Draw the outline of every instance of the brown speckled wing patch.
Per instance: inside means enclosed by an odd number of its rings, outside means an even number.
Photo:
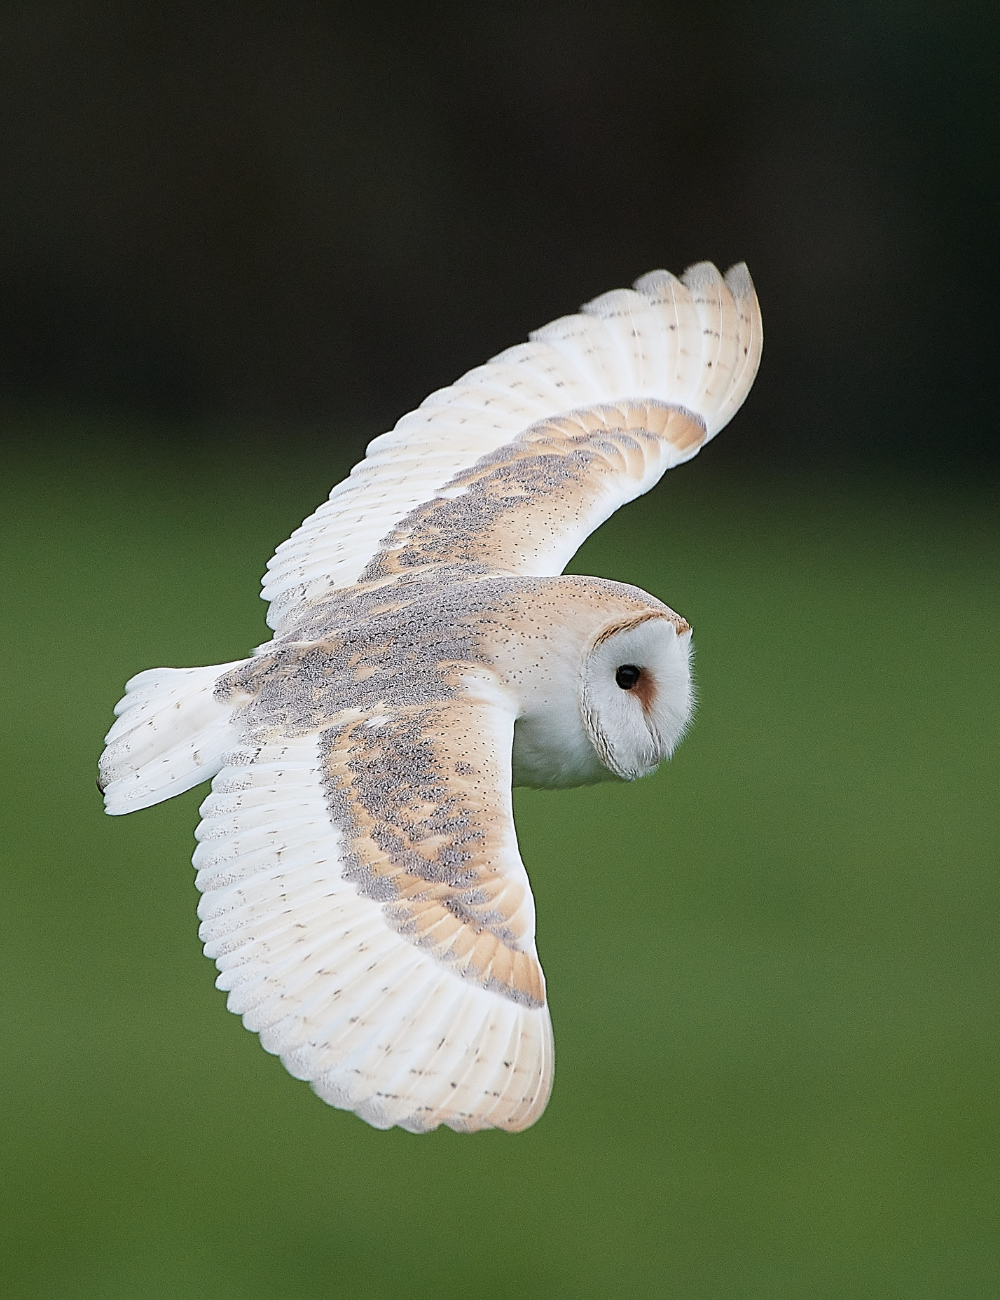
[[[589,407],[540,422],[451,480],[438,496],[409,513],[383,541],[380,550],[362,576],[361,582],[375,581],[422,567],[460,565],[514,572],[559,572],[545,563],[553,553],[565,552],[564,564],[597,522],[658,478],[666,466],[695,453],[707,437],[704,424],[691,412],[650,399]]]
[[[509,758],[513,720],[492,704],[461,696],[432,705],[395,708],[386,714],[356,718],[323,734],[323,778],[332,815],[343,836],[343,875],[353,881],[362,895],[381,903],[387,920],[398,933],[474,983],[532,1008],[545,1004],[544,982],[533,944],[533,904],[516,843],[510,799]]]

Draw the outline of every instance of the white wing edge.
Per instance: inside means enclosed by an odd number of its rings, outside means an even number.
[[[216,986],[229,992],[228,1006],[295,1077],[309,1081],[324,1102],[354,1112],[373,1126],[425,1132],[444,1124],[461,1132],[496,1127],[515,1131],[530,1125],[543,1110],[551,1085],[554,1058],[548,1008],[528,1008],[467,981],[389,927],[379,903],[366,898],[342,875],[338,831],[329,818],[320,777],[319,736],[313,735],[228,754],[203,807],[195,858],[205,952],[221,970]]]
[[[662,269],[640,277],[633,290],[614,290],[591,301],[577,315],[564,317],[532,333],[529,342],[512,347],[426,399],[417,410],[402,417],[393,430],[373,440],[365,458],[274,554],[263,582],[262,597],[271,603],[267,622],[276,631],[288,630],[305,604],[356,581],[389,531],[411,510],[434,496],[457,474],[540,421],[586,406],[650,397],[694,411],[705,423],[709,440],[732,418],[748,394],[760,361],[763,331],[755,291],[745,263],[732,267],[723,278],[711,263],[698,263],[678,279]]]

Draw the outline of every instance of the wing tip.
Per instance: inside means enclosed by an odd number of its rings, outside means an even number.
[[[723,282],[723,278],[715,264],[710,261],[702,261],[688,266],[682,274],[681,281],[690,291],[695,292],[710,287],[717,287]]]
[[[688,266],[679,278],[663,268],[652,270],[638,277],[633,284],[633,290],[655,302],[665,301],[679,289],[692,290],[723,281],[738,301],[756,297],[754,286],[746,261],[732,264],[722,276],[712,261],[702,261]],[[592,301],[598,303],[616,293],[629,292],[625,290],[603,295]]]
[[[756,298],[753,281],[746,262],[742,261],[729,266],[724,277],[725,282],[735,298],[739,301]]]
[[[683,292],[685,287],[677,277],[665,269],[659,268],[650,271],[637,278],[633,284],[633,289],[648,299],[654,304],[658,304],[670,301],[678,291]]]
[[[605,292],[581,305],[580,310],[582,314],[608,320],[630,316],[637,308],[648,306],[643,295],[635,289],[620,288]]]
[[[458,1064],[459,1088],[467,1093],[464,1105],[441,1092],[440,1080],[430,1085],[430,1091],[421,1096],[421,1083],[414,1083],[398,1094],[399,1079],[389,1092],[367,1091],[362,1094],[343,1075],[343,1063],[309,1079],[312,1090],[327,1105],[351,1112],[368,1125],[384,1130],[395,1127],[419,1136],[444,1127],[463,1134],[494,1130],[517,1133],[531,1127],[544,1113],[552,1090],[554,1057],[551,1022],[546,1008],[530,1012],[521,1007],[515,1025],[519,1046],[508,1047],[509,1062],[497,1056],[487,1075],[476,1081],[478,1096],[467,1094],[468,1072],[480,1068],[478,1055],[471,1061],[471,1051],[451,1064],[453,1072]],[[469,1041],[472,1046],[484,1037],[485,1021]],[[510,1068],[500,1081],[496,1078],[500,1063]]]

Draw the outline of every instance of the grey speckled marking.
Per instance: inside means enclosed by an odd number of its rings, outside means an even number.
[[[324,790],[331,819],[343,834],[343,871],[363,895],[382,904],[388,922],[411,942],[430,950],[459,974],[527,1006],[544,1003],[544,983],[536,958],[520,947],[524,886],[503,873],[513,834],[488,705],[468,696],[468,674],[493,674],[495,649],[529,635],[575,605],[664,609],[660,602],[633,588],[595,578],[530,578],[503,572],[504,550],[549,542],[553,532],[579,522],[613,474],[644,475],[646,454],[668,430],[691,441],[704,435],[686,413],[651,402],[620,408],[594,408],[536,426],[453,481],[455,495],[440,497],[411,513],[392,533],[357,585],[311,604],[292,632],[261,648],[253,660],[221,678],[215,690],[219,701],[237,703],[241,727],[249,743],[320,732]],[[641,415],[659,426],[655,434],[637,426]]]
[[[484,572],[522,567],[551,544],[551,539],[583,528],[594,506],[617,482],[644,479],[649,458],[658,462],[663,442],[685,451],[699,446],[705,437],[705,422],[688,410],[650,399],[578,409],[534,425],[454,478],[435,497],[408,513],[379,544],[379,550],[358,580],[361,585],[422,566],[463,564]]]

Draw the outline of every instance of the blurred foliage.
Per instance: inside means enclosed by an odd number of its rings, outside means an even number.
[[[232,660],[267,634],[254,588],[271,548],[321,499],[343,465],[261,444],[187,448],[93,428],[12,432],[0,517],[5,571],[3,733],[3,1117],[0,1123],[0,1291],[20,1300],[307,1300],[311,1297],[676,1297],[680,1300],[983,1300],[998,1293],[996,964],[997,530],[987,495],[828,481],[740,481],[713,448],[600,530],[572,567],[646,585],[694,623],[701,704],[693,731],[669,766],[637,786],[517,795],[518,834],[534,885],[557,1038],[556,1088],[544,1118],[523,1136],[380,1133],[320,1103],[227,1014],[197,942],[190,854],[200,791],[123,820],[103,817],[93,767],[125,678],[146,666]]]

